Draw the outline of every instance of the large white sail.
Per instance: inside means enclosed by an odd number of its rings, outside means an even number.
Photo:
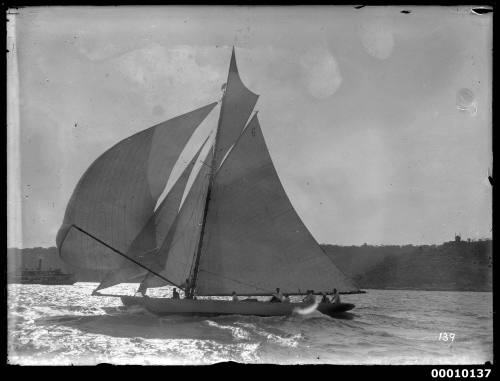
[[[155,205],[182,150],[196,128],[207,116],[217,103],[213,103],[152,127],[121,141],[104,153],[92,164],[79,181],[67,206],[63,224],[58,233],[56,240],[60,255],[66,261],[78,267],[101,270],[119,269],[126,260],[92,238],[71,226],[74,225],[96,236],[122,253],[128,252],[132,244],[153,214]],[[156,241],[150,243],[153,249],[156,245]]]
[[[277,286],[285,293],[303,293],[310,288],[319,291],[329,291],[335,288],[344,292],[357,290],[356,286],[338,269],[320,247],[296,213],[281,184],[270,156],[256,114],[251,121],[227,157],[214,179],[211,190],[196,285],[198,295],[230,295],[233,290],[241,295],[250,295],[272,293]]]
[[[227,84],[222,102],[215,142],[206,143],[187,167],[162,202],[160,196],[179,156],[194,131],[215,107],[214,103],[150,128],[118,143],[95,161],[79,182],[68,205],[63,225],[58,233],[57,243],[61,257],[75,266],[109,271],[99,289],[127,281],[142,281],[142,289],[163,286],[168,282],[180,287],[188,277],[199,295],[229,295],[234,291],[240,295],[271,294],[277,286],[285,293],[304,293],[308,290],[329,291],[336,288],[342,292],[358,291],[358,287],[341,272],[321,248],[295,211],[282,186],[268,150],[256,115],[247,123],[258,97],[244,86],[239,76],[233,48]],[[195,161],[201,165],[188,192],[184,189],[196,171]],[[116,251],[84,233],[81,229],[97,237]],[[183,193],[185,198],[179,210]]]
[[[160,205],[141,231],[131,244],[129,251],[125,253],[128,258],[131,258],[148,268],[156,263],[159,254],[158,249],[163,242],[168,231],[171,227],[178,213],[181,202],[189,177],[203,147],[203,144],[191,161],[186,167],[183,172]],[[137,281],[141,281],[147,273],[146,269],[124,258],[124,262],[121,268],[108,271],[96,290],[107,288],[120,283]],[[150,247],[153,243],[155,247]]]

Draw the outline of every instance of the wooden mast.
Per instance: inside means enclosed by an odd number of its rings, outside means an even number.
[[[206,196],[202,223],[194,266],[188,286],[186,290],[186,294],[189,299],[193,297],[196,284],[203,241],[210,199],[213,182],[216,170],[217,148],[217,144],[224,105],[224,98],[226,94],[227,84],[229,81],[230,72],[229,70],[226,83],[226,87],[224,90],[224,94],[221,100],[221,107],[219,115],[215,138],[213,148],[213,153],[211,166],[209,183]],[[236,54],[233,45],[232,54],[232,60]]]

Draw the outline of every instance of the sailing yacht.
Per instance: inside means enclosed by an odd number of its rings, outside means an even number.
[[[178,299],[120,295],[124,304],[140,304],[156,314],[235,314],[269,316],[290,314],[309,306],[304,303],[270,303],[251,298],[242,301],[216,300],[210,297],[230,296],[234,291],[239,296],[271,296],[276,288],[289,295],[304,295],[309,290],[330,293],[335,287],[342,293],[353,293],[359,291],[358,287],[340,271],[314,238],[298,216],[285,192],[272,161],[254,107],[259,97],[243,84],[239,75],[233,46],[227,81],[222,99],[144,130],[119,142],[97,158],[80,179],[68,203],[63,222],[55,240],[62,259],[77,267],[105,271],[103,279],[93,294],[102,296],[101,290],[122,283],[139,282],[141,290],[171,285],[184,290],[186,298]],[[214,121],[213,131],[176,179],[170,179],[173,169],[195,130],[209,119]],[[318,303],[316,309],[327,314],[350,310],[355,306],[348,303]],[[165,197],[165,188],[169,180],[173,184]],[[188,190],[189,177],[194,178]],[[214,116],[218,111],[218,123]]]

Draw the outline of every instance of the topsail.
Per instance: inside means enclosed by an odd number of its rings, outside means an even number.
[[[214,163],[215,169],[219,167],[228,151],[242,131],[250,116],[259,96],[250,91],[242,82],[238,72],[234,50],[233,48],[228,77],[224,95],[222,102],[220,118],[220,125],[225,127],[219,129],[217,139]]]

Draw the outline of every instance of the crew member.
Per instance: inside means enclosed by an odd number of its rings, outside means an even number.
[[[322,292],[322,296],[321,303],[330,303],[330,301],[325,292]]]
[[[336,304],[341,303],[340,298],[340,296],[337,289],[335,287],[333,290],[333,295],[331,301],[332,303]]]
[[[305,298],[303,300],[304,303],[310,304],[314,304],[316,301],[316,299],[313,293],[313,290],[307,290],[307,294]]]
[[[235,291],[233,291],[232,294],[232,301],[237,301],[235,302],[239,301],[239,299]]]
[[[172,298],[175,299],[180,299],[180,296],[176,288],[173,289],[173,294]]]
[[[282,302],[283,300],[283,296],[280,291],[280,288],[276,288],[276,292],[272,294],[274,295],[272,297],[270,301],[271,302]]]

